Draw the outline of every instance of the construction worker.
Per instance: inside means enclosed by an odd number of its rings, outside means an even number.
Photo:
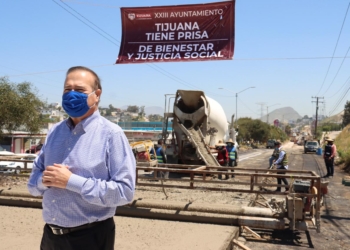
[[[333,139],[327,139],[327,144],[324,151],[323,158],[324,158],[326,167],[327,173],[323,178],[332,178],[334,174],[334,160],[336,153],[336,147]]]
[[[279,151],[281,147],[282,150],[282,146],[277,144],[276,145],[276,141],[274,144],[275,144],[274,150],[270,158],[269,159],[269,168],[270,168],[275,160],[277,160],[279,156]]]
[[[281,169],[286,170],[288,169],[288,157],[286,152],[282,149],[281,143],[278,139],[276,142],[276,146],[277,146],[279,150],[279,154],[278,159],[274,161],[274,165],[275,165],[277,169]],[[287,180],[285,179],[287,178],[277,178],[278,185],[281,185],[281,182],[288,186],[287,188],[286,186],[285,192],[287,192],[289,191],[289,185]],[[281,192],[281,187],[276,187],[278,188],[274,191]],[[285,174],[285,172],[277,172],[277,174]]]
[[[228,153],[226,148],[226,144],[221,141],[223,140],[219,140],[219,141],[215,146],[216,151],[217,149],[217,160],[220,165],[226,167],[228,163]],[[225,180],[226,179],[228,179],[228,175],[225,175]],[[222,180],[224,177],[222,176],[221,176]]]
[[[233,167],[237,165],[236,160],[237,162],[237,152],[234,141],[230,138],[227,142],[226,140],[226,149],[228,153],[228,165],[229,167]],[[231,171],[232,172],[234,172],[233,168]],[[234,176],[235,175],[232,175],[232,179]]]
[[[163,141],[164,140],[160,139],[158,140],[158,144],[155,144],[154,147],[156,152],[156,156],[158,161],[158,163],[167,163],[167,160],[166,155],[163,148]],[[153,152],[153,148],[150,153],[152,154]]]

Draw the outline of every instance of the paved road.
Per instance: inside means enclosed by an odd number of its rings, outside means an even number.
[[[308,231],[274,230],[254,230],[263,237],[262,241],[247,236],[245,245],[251,249],[277,250],[282,249],[304,249],[308,248],[333,250],[334,249],[350,249],[350,214],[349,209],[350,187],[346,187],[341,184],[343,173],[336,167],[336,175],[331,181],[329,187],[329,194],[325,199],[325,205],[322,209],[321,216],[321,233],[317,233],[313,228]],[[215,250],[220,248],[231,233],[231,227],[227,226],[211,225],[140,219],[132,218],[116,217],[118,230],[116,249],[177,249],[180,245],[184,249],[204,249]],[[0,236],[1,242],[6,243],[6,249],[25,249],[17,246],[27,246],[27,249],[37,249],[41,233],[42,221],[40,210],[31,210],[31,212],[24,208],[14,208],[0,207],[0,227],[3,232]],[[303,147],[288,143],[285,147],[291,156],[290,169],[307,170],[313,170],[320,175],[324,175],[324,169],[318,167],[316,160],[323,166],[322,157],[311,154],[303,154]],[[268,165],[268,159],[273,149],[257,149],[241,153],[239,167],[267,169]],[[10,238],[18,245],[11,245]],[[28,216],[14,217],[24,213]],[[178,245],[179,241],[185,241],[185,244]],[[130,242],[136,243],[130,248]]]
[[[254,231],[262,236],[263,240],[258,240],[251,237],[247,238],[246,246],[252,249],[276,250],[285,249],[303,249],[308,248],[334,250],[332,249],[346,250],[350,249],[350,213],[349,209],[350,201],[350,187],[342,185],[342,179],[345,173],[337,167],[335,169],[335,177],[331,180],[328,188],[329,192],[325,199],[325,204],[321,210],[321,233],[317,233],[315,229],[309,229],[309,231],[297,231],[285,230],[281,231],[273,230],[258,230]],[[303,147],[288,143],[285,148],[290,154],[290,169],[301,170],[311,170],[322,176],[326,173],[322,156],[316,155],[311,153],[303,154]],[[268,164],[268,156],[272,154],[272,149],[259,149],[249,153],[251,155],[255,152],[256,156],[246,161],[240,162],[240,167],[255,168],[267,168]]]

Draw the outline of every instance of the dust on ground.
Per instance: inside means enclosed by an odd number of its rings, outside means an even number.
[[[154,250],[176,250],[180,249],[203,250],[216,250],[227,244],[227,240],[232,238],[233,234],[238,228],[231,226],[160,220],[114,216],[116,227],[116,236],[115,249],[126,250],[137,250],[141,249]],[[0,228],[2,233],[0,235],[1,249],[14,250],[23,249],[30,250],[39,249],[44,223],[41,209],[0,206]],[[134,199],[143,199],[157,201],[167,200],[190,203],[223,204],[247,204],[246,194],[219,192],[212,192],[203,190],[171,189],[164,189],[157,187],[144,187],[140,186],[136,188]],[[26,187],[27,181],[27,177],[5,176],[0,176],[0,190],[7,190],[23,192],[28,192]],[[219,187],[228,187],[224,182],[219,184]]]

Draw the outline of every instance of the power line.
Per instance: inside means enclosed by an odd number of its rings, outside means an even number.
[[[309,57],[311,58],[261,58],[249,59],[247,58],[233,59],[237,61],[242,60],[296,60],[315,59],[329,59],[333,57],[315,57],[313,58]],[[62,71],[66,71],[67,70],[63,70],[59,69],[60,70],[56,70],[37,72],[28,73],[16,75],[8,75],[8,77],[14,77],[30,75],[44,74],[58,72]],[[88,66],[92,68],[96,67],[100,67],[113,66],[116,64],[101,64],[103,65],[98,65]],[[350,57],[334,57],[335,58],[339,59],[350,58]],[[164,72],[165,70],[158,66],[155,67],[162,69]],[[175,76],[177,78],[185,82],[185,81]],[[171,73],[167,72],[168,74],[172,75]],[[350,76],[349,78],[347,81],[350,79]],[[344,85],[346,83],[345,81]],[[191,85],[194,86],[196,85]]]
[[[121,42],[96,25],[77,11],[68,5],[62,0],[59,1],[64,4],[67,8],[59,4],[56,0],[51,0],[54,2],[66,11],[72,15],[80,21],[109,41],[118,46],[120,45]],[[192,84],[187,82],[172,74],[167,71],[156,65],[152,65],[154,66],[152,68],[151,65],[147,64],[149,66],[153,69],[175,81],[188,87],[193,87],[199,89],[201,89],[200,88]],[[117,44],[106,36],[107,35],[108,36],[119,43],[119,44]],[[289,60],[293,58],[291,58],[282,58],[285,60]],[[102,33],[95,29],[94,26],[95,27],[101,31],[102,31]],[[277,58],[271,58],[268,60],[274,60]],[[257,60],[255,59],[245,59],[248,60]],[[219,96],[223,96],[221,95],[215,94],[213,93],[213,94]],[[78,15],[75,15],[72,11],[76,13]],[[332,58],[333,61],[334,56],[334,52]],[[310,58],[303,58],[306,59],[312,59]],[[206,92],[211,93],[213,92],[211,92],[206,91]],[[343,62],[344,60],[346,57],[344,57]],[[69,8],[70,10],[66,9]],[[79,15],[80,17],[76,16]],[[84,20],[80,19],[83,18]],[[87,22],[83,21],[86,20]],[[87,24],[90,23],[91,25]],[[92,24],[94,27],[91,26]],[[159,70],[155,69],[158,68]]]
[[[55,1],[56,0],[51,0],[55,3],[69,13],[79,20],[100,35],[112,43],[118,46],[120,46],[113,41],[104,35],[100,32],[90,25],[74,14],[69,10]],[[98,26],[94,25],[94,26],[98,28]],[[88,21],[91,23],[93,22]],[[64,4],[66,5],[65,2]],[[84,19],[86,19],[85,17]]]
[[[347,15],[350,5],[350,1],[344,17],[340,32],[339,33],[338,37],[333,53],[332,58],[328,67],[325,77],[321,86],[317,94],[318,96],[318,94],[321,90],[322,89],[329,72],[330,67],[332,63],[335,52],[337,48],[338,44],[343,28]]]
[[[345,60],[345,56],[342,61],[340,66],[339,67],[337,72],[334,77],[332,81],[324,93],[326,93],[330,87],[331,87],[335,80],[343,64]],[[350,45],[346,53],[346,56],[350,50]]]
[[[246,61],[262,61],[279,60],[312,60],[329,59],[340,59],[345,58],[343,57],[329,57],[324,56],[320,57],[298,57],[274,58],[235,58],[232,60],[239,61],[243,60]],[[345,57],[346,58],[350,58],[350,57]]]
[[[260,119],[262,119],[263,115],[263,106],[267,103],[261,102],[255,104],[262,106],[261,107],[261,112]]]
[[[239,98],[238,99],[240,102],[241,103],[248,109],[253,113],[258,116],[259,114],[255,112],[251,109]]]
[[[347,91],[344,92],[342,97],[340,98],[339,99],[337,103],[337,104],[334,105],[334,107],[330,113],[329,115],[330,117],[333,113],[338,107],[345,97],[349,91],[350,89],[350,85],[348,89],[347,90]]]
[[[98,4],[83,2],[71,0],[62,0],[64,1],[60,0],[63,2],[63,1],[66,2],[73,2],[73,3],[85,5],[96,6],[107,8],[120,8],[120,6],[113,6],[101,4]]]
[[[85,17],[68,5],[61,0],[59,1],[62,3],[67,6],[70,10],[59,4],[56,0],[51,0],[54,2],[58,5],[76,18],[83,23],[109,41],[118,46],[122,43],[117,39],[110,35]],[[153,64],[145,64],[160,73],[173,80],[188,87],[190,87],[200,89],[199,87],[189,83],[172,74],[158,66]],[[103,34],[87,23],[88,22],[97,28],[97,29],[101,30],[104,34]],[[119,44],[117,44],[113,41],[104,35],[105,34],[114,40],[118,42]],[[87,22],[84,21],[80,18],[77,16],[78,15],[86,20]],[[72,11],[78,14],[76,16]],[[211,93],[212,92],[206,91],[207,93]],[[222,95],[215,94],[215,95],[222,96]],[[158,68],[159,70],[155,69]]]
[[[337,92],[335,92],[332,96],[328,97],[331,98],[335,96],[342,88],[344,88],[348,81],[349,81],[350,84],[350,75],[348,78]]]

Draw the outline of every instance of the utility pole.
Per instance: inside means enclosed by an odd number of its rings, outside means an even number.
[[[268,108],[276,105],[279,105],[279,103],[277,103],[272,105],[266,106],[267,112],[267,116],[266,114],[267,118],[267,124],[269,124],[269,113]]]
[[[316,101],[312,101],[312,103],[316,103],[316,113],[315,128],[314,137],[315,139],[317,135],[317,131],[318,115],[319,103],[324,103],[318,100],[320,99],[324,99],[324,97],[311,97],[317,100]]]
[[[263,113],[263,106],[266,104],[264,102],[260,102],[255,104],[260,105],[261,105],[261,118],[260,118],[262,121]]]

